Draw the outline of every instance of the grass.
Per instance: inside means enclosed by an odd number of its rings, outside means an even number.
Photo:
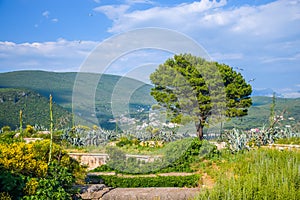
[[[294,137],[290,138],[285,138],[279,139],[274,143],[279,144],[287,144],[300,145],[300,137]]]
[[[236,155],[225,154],[217,163],[217,167],[206,169],[207,173],[215,180],[215,186],[211,189],[207,189],[199,195],[197,199],[244,199],[297,199],[300,195],[300,151],[281,151],[269,149],[258,149],[252,151],[240,153]]]

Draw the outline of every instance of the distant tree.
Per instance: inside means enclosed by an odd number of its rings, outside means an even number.
[[[209,125],[210,116],[218,117],[216,116],[239,117],[247,115],[248,109],[253,103],[250,97],[252,90],[251,85],[247,83],[241,74],[236,72],[230,66],[213,62],[206,61],[205,59],[187,54],[181,54],[169,59],[162,64],[150,75],[150,79],[154,86],[151,91],[151,95],[157,100],[158,104],[166,109],[172,122],[180,123],[188,117],[194,121],[196,126],[197,134],[201,141],[203,138],[203,129],[205,125]],[[214,120],[222,120],[223,117],[219,118]]]

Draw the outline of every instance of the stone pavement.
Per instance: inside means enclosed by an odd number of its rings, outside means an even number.
[[[199,192],[199,188],[116,188],[107,193],[104,194],[102,198],[104,200],[183,200],[194,199],[198,193]]]
[[[94,184],[85,189],[85,191],[80,195],[81,199],[86,200],[183,200],[194,199],[201,190],[198,188],[178,188],[174,187],[142,188],[109,188],[102,184]]]

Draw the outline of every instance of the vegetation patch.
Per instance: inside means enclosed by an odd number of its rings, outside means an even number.
[[[296,145],[300,145],[300,137],[292,137],[290,138],[283,138],[279,139],[274,143],[279,144],[287,144]]]
[[[90,178],[103,180],[105,185],[111,187],[119,187],[123,188],[130,187],[162,187],[194,187],[198,186],[199,179],[199,175],[195,174],[194,175],[184,176],[166,176],[144,177],[125,177],[113,175],[103,175],[95,177],[90,177]]]
[[[211,168],[206,171],[215,179],[216,183],[213,189],[206,189],[197,199],[268,199],[297,199],[300,195],[300,153],[296,151],[281,151],[269,149],[261,149],[263,148],[247,152],[242,151],[233,155],[228,153],[223,155],[217,164],[219,169],[217,170]]]

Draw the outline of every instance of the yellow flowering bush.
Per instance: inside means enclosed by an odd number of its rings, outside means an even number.
[[[0,144],[0,165],[3,165],[4,168],[27,176],[34,177],[44,177],[47,172],[49,153],[50,140],[42,140],[27,144],[23,142],[14,143],[10,144]],[[62,149],[59,145],[53,143],[52,156],[53,159],[59,161],[61,166],[68,167],[73,174],[79,171],[82,172],[81,168],[78,162],[73,159],[64,151]]]
[[[46,174],[47,170],[47,164],[46,159],[40,159],[38,154],[42,153],[40,152],[36,152],[34,147],[34,143],[27,144],[23,142],[18,142],[20,143],[6,144],[0,144],[0,164],[6,169],[8,169],[15,173],[20,173],[24,175],[32,176],[37,177],[42,177]]]
[[[83,180],[85,176],[85,171],[76,160],[72,159],[59,145],[53,143],[52,148],[52,159],[50,163],[48,163],[50,146],[50,140],[43,140],[30,143],[21,142],[7,143],[0,143],[0,192],[2,196],[8,194],[15,199],[22,197],[25,199],[65,199],[70,197],[67,189],[77,180],[78,182]],[[41,191],[47,191],[42,194]]]
[[[25,194],[28,195],[34,195],[36,192],[38,186],[38,182],[37,178],[31,178],[26,184],[26,185],[24,189]]]

